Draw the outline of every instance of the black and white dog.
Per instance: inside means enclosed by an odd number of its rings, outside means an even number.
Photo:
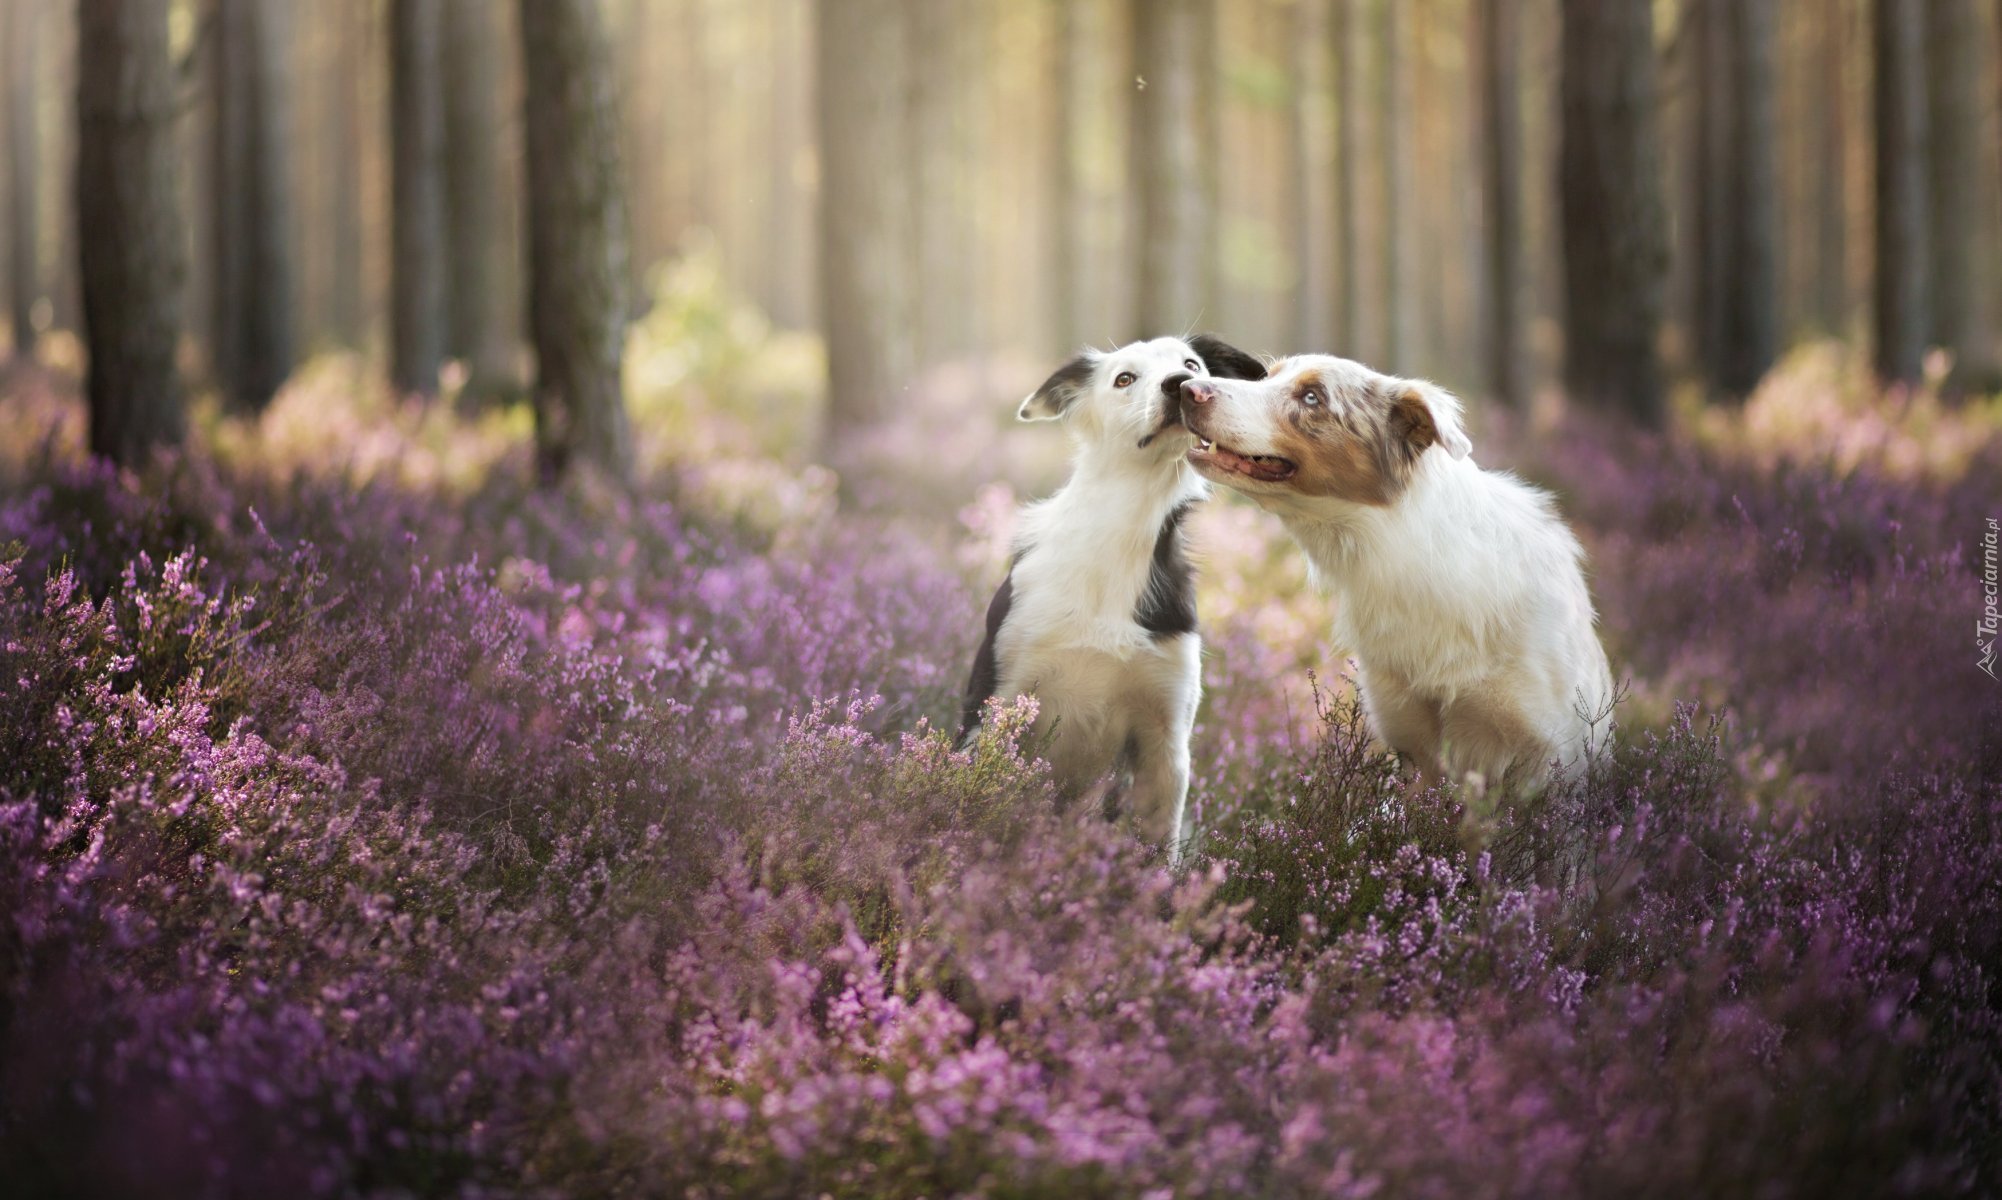
[[[1264,378],[1263,363],[1211,337],[1138,341],[1109,352],[1086,351],[1057,370],[1019,406],[1019,419],[1061,421],[1073,442],[1072,473],[1057,494],[1024,508],[1009,574],[993,597],[967,691],[961,736],[971,735],[989,698],[1033,694],[1040,705],[1034,732],[1065,797],[1079,796],[1113,770],[1132,776],[1123,807],[1131,827],[1148,840],[1177,847],[1189,777],[1189,735],[1201,693],[1193,572],[1183,549],[1182,520],[1209,489],[1186,458],[1195,443],[1180,417],[1181,384],[1193,378]]]

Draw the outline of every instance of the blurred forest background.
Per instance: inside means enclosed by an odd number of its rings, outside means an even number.
[[[457,395],[462,410],[532,398],[543,477],[584,459],[628,469],[626,324],[700,287],[716,320],[796,349],[789,413],[812,426],[802,443],[831,454],[918,389],[981,413],[1077,346],[1202,327],[1262,352],[1325,349],[1519,406],[1551,392],[1660,424],[1677,394],[1743,398],[1792,345],[1832,336],[1866,353],[1881,378],[1992,392],[2002,360],[2002,5],[1984,0],[600,0],[80,0],[5,0],[4,306],[11,354],[89,375],[93,448],[124,461],[182,435],[182,393],[255,414],[314,356],[344,351],[404,393]]]

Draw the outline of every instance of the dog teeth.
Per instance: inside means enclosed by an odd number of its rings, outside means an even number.
[[[1210,451],[1213,447],[1213,443],[1204,439],[1198,439],[1198,448],[1204,451]]]

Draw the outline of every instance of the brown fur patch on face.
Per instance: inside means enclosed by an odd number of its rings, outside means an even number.
[[[1295,463],[1299,470],[1286,486],[1303,494],[1336,498],[1363,505],[1389,506],[1405,488],[1418,455],[1432,441],[1414,442],[1411,416],[1403,412],[1402,397],[1394,399],[1378,391],[1334,384],[1310,369],[1289,382],[1284,424],[1276,431],[1277,454]],[[1428,435],[1437,438],[1422,404],[1418,406]],[[1305,398],[1317,387],[1324,400],[1310,405]]]

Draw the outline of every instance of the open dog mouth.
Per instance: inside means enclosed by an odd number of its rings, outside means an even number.
[[[1298,470],[1295,464],[1283,458],[1266,455],[1244,455],[1217,444],[1198,435],[1197,445],[1188,455],[1190,461],[1199,466],[1210,466],[1220,471],[1263,482],[1279,482],[1291,477]]]

